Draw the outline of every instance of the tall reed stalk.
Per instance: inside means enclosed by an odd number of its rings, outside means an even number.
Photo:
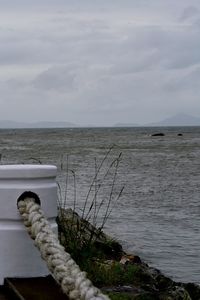
[[[65,186],[63,192],[60,184],[58,184],[59,196],[59,206],[61,219],[60,222],[64,222],[67,227],[68,248],[70,243],[73,249],[69,249],[76,252],[76,250],[80,253],[80,247],[88,249],[95,240],[97,240],[101,234],[106,222],[108,219],[113,209],[121,197],[124,189],[123,185],[120,189],[117,183],[117,177],[120,163],[122,157],[122,153],[117,154],[114,159],[110,158],[113,148],[112,146],[107,152],[101,161],[97,164],[97,158],[94,159],[94,177],[93,177],[84,201],[81,215],[79,220],[76,218],[76,209],[78,208],[77,189],[77,183],[75,171],[71,170],[69,166],[69,159],[68,155],[66,160],[65,181]],[[68,190],[73,187],[73,209],[72,220],[67,224],[63,218],[64,218],[64,210],[66,210],[69,199],[68,198],[70,194]],[[85,232],[87,229],[90,221],[94,229],[90,231],[90,236],[85,237]],[[73,184],[69,187],[69,180],[73,178]],[[62,172],[64,169],[63,158],[62,159],[61,166]],[[99,217],[101,220],[100,224],[97,229]],[[108,192],[104,193],[106,188],[108,188]],[[81,223],[80,220],[85,220]]]

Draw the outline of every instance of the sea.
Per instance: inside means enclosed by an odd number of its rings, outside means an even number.
[[[177,281],[200,283],[200,127],[135,127],[131,128],[76,128],[54,129],[0,129],[0,152],[1,164],[52,164],[57,166],[58,170],[57,180],[58,184],[58,205],[74,209],[82,216],[98,227],[103,227],[104,231],[120,242],[126,251],[138,255],[151,266],[159,269],[166,275]],[[163,136],[151,136],[156,133],[163,133]]]

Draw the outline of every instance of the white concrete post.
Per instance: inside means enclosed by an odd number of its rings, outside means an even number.
[[[53,229],[57,229],[55,218],[57,215],[57,194],[56,175],[57,169],[55,166],[47,165],[1,165],[0,168],[0,285],[2,285],[5,277],[31,277],[44,276],[50,274],[45,264],[41,258],[38,250],[26,231],[17,208],[17,199],[26,191],[34,192],[40,199],[42,209],[46,217],[51,224]]]

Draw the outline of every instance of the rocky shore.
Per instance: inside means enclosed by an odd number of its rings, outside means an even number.
[[[137,255],[126,253],[120,244],[104,233],[103,231],[96,228],[86,220],[80,218],[78,214],[69,209],[66,210],[60,209],[58,218],[59,234],[61,242],[83,270],[87,272],[89,277],[93,282],[97,286],[110,296],[111,299],[126,300],[193,300],[200,300],[200,288],[197,284],[176,282],[163,274],[157,269],[151,267],[147,264]]]

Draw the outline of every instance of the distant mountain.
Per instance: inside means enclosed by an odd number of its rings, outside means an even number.
[[[159,122],[152,123],[148,124],[145,124],[145,126],[181,126],[200,126],[200,117],[195,117],[190,115],[184,114],[178,114],[171,117],[165,119]]]
[[[33,128],[59,128],[72,127],[76,127],[78,126],[70,122],[47,122],[43,121],[45,122],[40,122],[32,123],[31,125],[35,127]]]
[[[140,126],[138,124],[134,123],[118,123],[113,126],[115,127],[135,127]]]
[[[44,122],[37,122],[31,123],[21,122],[5,120],[4,121],[0,121],[0,128],[7,129],[11,128],[15,129],[22,128],[63,128],[72,127],[76,127],[78,126],[74,124],[69,122]]]

